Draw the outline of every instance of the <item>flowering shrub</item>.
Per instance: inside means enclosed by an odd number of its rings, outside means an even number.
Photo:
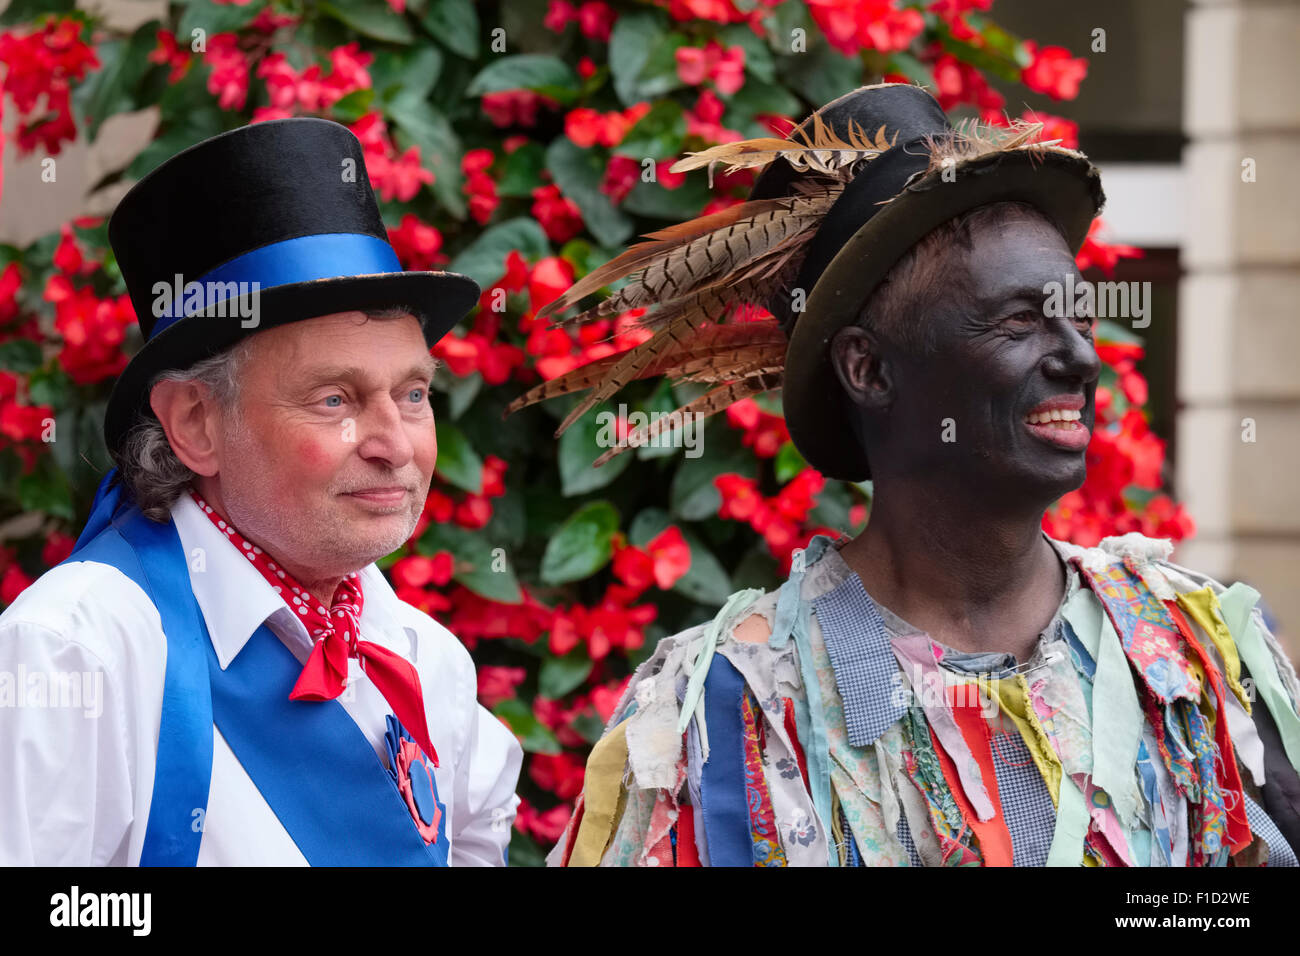
[[[515,731],[527,753],[512,861],[533,864],[558,837],[581,785],[584,761],[633,668],[661,637],[707,619],[740,586],[773,587],[814,532],[859,532],[868,517],[870,488],[829,481],[807,467],[791,443],[775,394],[742,402],[706,424],[702,456],[646,446],[592,470],[598,425],[593,414],[554,443],[549,437],[572,400],[548,402],[501,421],[505,405],[529,386],[645,340],[635,312],[572,328],[551,328],[536,312],[639,234],[743,200],[753,175],[671,174],[667,167],[683,153],[746,135],[783,134],[814,106],[881,77],[927,83],[947,108],[1006,124],[1004,99],[985,78],[994,75],[1059,100],[1074,97],[1088,64],[1067,51],[1011,37],[988,17],[992,0],[746,0],[527,0],[475,5],[470,0],[192,1],[171,3],[166,18],[120,36],[84,12],[39,13],[41,0],[11,6],[0,35],[0,138],[8,127],[20,153],[58,151],[80,134],[93,140],[108,115],[156,105],[162,118],[155,141],[104,181],[135,180],[184,147],[249,122],[309,114],[343,122],[357,135],[398,256],[408,270],[449,269],[473,276],[484,289],[478,308],[433,350],[446,365],[433,394],[440,452],[433,486],[410,544],[381,562],[400,597],[441,620],[472,650],[479,665],[479,698]],[[0,520],[30,515],[0,552],[0,606],[69,553],[108,460],[100,437],[105,399],[141,335],[100,219],[78,218],[26,248],[0,247]],[[1044,522],[1051,533],[1085,543],[1128,529],[1182,538],[1191,522],[1160,488],[1163,442],[1146,427],[1140,343],[1117,327],[1101,323],[1099,350],[1106,364],[1086,486],[1063,499]],[[628,412],[671,411],[683,390],[643,380],[604,407],[625,434]],[[1105,245],[1094,233],[1079,258],[1106,271],[1135,250]],[[1074,146],[1078,132],[1068,120],[1029,112],[1049,137]]]

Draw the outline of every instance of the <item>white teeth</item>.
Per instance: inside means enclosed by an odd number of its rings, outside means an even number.
[[[1082,417],[1081,410],[1056,409],[1048,412],[1036,413],[1029,415],[1026,420],[1029,424],[1046,424],[1057,422],[1068,424],[1081,421]]]

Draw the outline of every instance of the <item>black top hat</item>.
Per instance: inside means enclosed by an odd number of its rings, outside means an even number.
[[[996,202],[1021,201],[1037,207],[1062,229],[1073,253],[1079,249],[1104,201],[1098,170],[1081,153],[1059,147],[1000,149],[955,159],[948,169],[933,169],[929,143],[955,134],[938,102],[922,88],[902,83],[862,87],[823,106],[816,114],[840,137],[848,137],[850,123],[872,135],[883,125],[885,138],[896,144],[863,167],[832,206],[811,240],[797,279],[767,302],[789,337],[783,383],[783,407],[790,436],[805,459],[828,477],[858,482],[871,476],[869,463],[852,430],[848,399],[837,386],[828,345],[838,329],[856,322],[869,295],[904,254],[933,229],[971,209]],[[751,200],[790,195],[796,180],[804,175],[779,158],[764,171],[751,190]],[[797,314],[790,309],[793,288],[805,290],[805,309]],[[810,129],[811,115],[799,128]]]
[[[116,450],[139,416],[152,416],[148,398],[149,382],[160,371],[187,368],[264,329],[331,313],[403,305],[414,311],[430,347],[459,322],[477,301],[480,289],[470,277],[448,272],[404,272],[392,248],[369,181],[359,139],[343,125],[318,118],[291,118],[246,126],[213,137],[184,150],[146,175],[122,198],[109,222],[108,235],[146,341],[118,378],[107,405],[104,429],[109,450]]]

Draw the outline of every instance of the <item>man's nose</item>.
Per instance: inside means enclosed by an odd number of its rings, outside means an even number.
[[[1045,359],[1043,365],[1044,371],[1050,378],[1075,380],[1085,385],[1095,382],[1100,376],[1101,363],[1092,340],[1085,335],[1075,319],[1063,318],[1057,320],[1060,324],[1057,344]]]
[[[362,457],[370,459],[380,458],[394,468],[402,467],[413,459],[414,450],[400,406],[391,396],[383,396],[368,403],[357,425],[358,452]]]

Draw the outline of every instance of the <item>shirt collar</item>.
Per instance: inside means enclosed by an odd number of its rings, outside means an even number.
[[[225,670],[259,627],[275,615],[298,636],[304,647],[310,648],[311,640],[304,625],[260,572],[245,559],[186,492],[181,495],[170,510],[188,562],[191,586],[202,613],[221,668]],[[409,646],[394,646],[395,626],[401,623],[396,616],[396,595],[378,568],[372,563],[359,571],[364,598],[360,623],[367,640],[373,640],[401,654],[409,655],[417,631],[403,624]]]

